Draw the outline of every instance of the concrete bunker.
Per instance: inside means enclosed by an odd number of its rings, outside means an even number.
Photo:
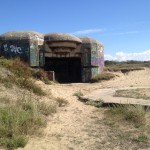
[[[12,58],[19,57],[24,61],[28,63],[32,67],[37,67],[41,65],[42,67],[43,61],[43,52],[41,55],[40,52],[41,50],[43,45],[44,39],[43,35],[37,32],[29,31],[12,31],[5,33],[0,36],[0,46],[1,52],[0,50],[0,55],[8,58]]]
[[[63,33],[49,33],[44,36],[44,41],[45,41],[44,45],[45,53],[45,62],[44,69],[47,71],[54,71],[55,73],[55,78],[57,81],[66,83],[69,82],[82,82],[81,75],[82,64],[80,48],[81,46],[81,40],[78,38],[72,35]]]
[[[83,82],[87,82],[91,80],[91,78],[102,72],[104,68],[104,46],[98,41],[94,39],[87,37],[80,37],[80,38],[82,42],[81,48],[82,58],[82,80]]]
[[[79,38],[75,36],[69,34],[63,33],[49,33],[44,35],[37,32],[29,31],[13,31],[2,34],[0,37],[0,55],[9,58],[19,57],[26,62],[32,67],[40,67],[46,70],[50,79],[54,79],[54,76],[57,81],[62,83],[73,82],[88,82],[95,76],[103,71],[104,65],[104,46],[98,41],[94,39],[87,37],[81,37]]]

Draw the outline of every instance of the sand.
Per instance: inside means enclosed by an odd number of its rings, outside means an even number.
[[[78,91],[81,91],[84,95],[89,94],[96,91],[104,88],[106,89],[117,88],[117,89],[121,88],[136,87],[134,88],[146,87],[150,87],[150,69],[146,68],[145,70],[135,71],[130,72],[127,74],[120,73],[116,73],[118,76],[114,79],[109,81],[105,81],[100,83],[96,83],[92,84],[88,83],[64,84],[45,85],[45,84],[39,81],[37,82],[47,93],[51,93],[55,97],[59,97],[64,98],[70,103],[66,106],[58,109],[58,112],[52,116],[48,116],[48,125],[44,132],[44,136],[40,137],[34,137],[30,138],[29,142],[25,148],[22,149],[26,150],[100,150],[100,149],[104,150],[121,149],[119,150],[126,149],[138,149],[135,144],[128,143],[124,145],[120,142],[113,140],[113,136],[112,136],[109,128],[108,128],[102,123],[105,109],[99,109],[92,106],[86,105],[78,100],[73,94]],[[94,123],[99,120],[99,123]],[[150,148],[146,147],[145,149],[150,149]]]

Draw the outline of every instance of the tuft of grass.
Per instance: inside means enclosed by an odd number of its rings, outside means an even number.
[[[51,114],[56,113],[56,108],[57,110],[56,105],[51,105],[47,104],[44,102],[40,102],[37,104],[37,108],[40,113],[46,116],[51,115]]]
[[[41,69],[37,69],[39,70],[34,70],[32,74],[33,77],[42,81],[46,84],[51,84],[51,82],[48,78],[48,77],[47,73],[43,70]]]
[[[29,100],[18,100],[16,103],[16,104],[11,105],[9,104],[3,107],[0,107],[0,146],[4,147],[8,149],[15,149],[19,147],[23,147],[27,144],[28,140],[27,136],[28,137],[30,135],[36,134],[39,130],[47,125],[47,121],[46,116],[50,115],[52,113],[56,112],[56,107],[54,110],[54,107],[46,104],[43,102],[37,102]]]
[[[146,120],[145,118],[146,112],[144,109],[144,107],[136,105],[137,106],[131,105],[114,105],[113,108],[111,108],[108,112],[110,115],[111,113],[111,116],[118,118],[121,120],[123,120],[131,123],[135,125],[135,127],[139,127],[143,125],[144,125],[144,124]]]
[[[134,140],[134,141],[139,142],[147,143],[148,141],[148,137],[146,135],[142,134],[140,135],[135,139]]]
[[[72,95],[78,97],[79,98],[84,95],[83,94],[81,91],[77,91]]]
[[[47,94],[40,88],[42,87],[40,87],[33,82],[33,81],[29,79],[25,79],[22,78],[18,79],[17,79],[15,83],[17,83],[15,84],[22,88],[26,89],[33,92],[34,93],[40,96],[44,96]]]
[[[115,77],[115,75],[111,73],[104,72],[102,73],[97,75],[91,79],[91,82],[93,82],[91,83],[98,82],[105,80],[109,80]]]
[[[15,137],[11,139],[7,140],[6,141],[6,145],[7,149],[11,149],[11,150],[15,148],[16,149],[20,147],[22,148],[25,147],[26,143],[27,145],[28,139],[25,137],[21,136],[19,137]],[[5,140],[4,139],[4,141],[5,141]]]
[[[68,103],[68,101],[63,98],[59,98],[59,97],[55,99],[56,101],[57,103],[58,101],[58,106],[61,107],[63,107],[67,105]]]
[[[96,101],[89,100],[85,103],[88,105],[89,105],[99,108],[103,106],[103,101],[102,100]]]

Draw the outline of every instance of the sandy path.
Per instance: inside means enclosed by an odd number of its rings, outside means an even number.
[[[59,85],[60,84],[50,85],[46,85],[41,82],[37,82],[43,87],[43,89],[49,93],[51,92],[54,97],[61,97],[66,99],[69,103],[67,106],[60,108],[54,116],[50,116],[47,128],[45,130],[45,136],[37,138],[37,137],[32,138],[24,149],[25,150],[98,150],[100,149],[109,150],[137,149],[135,145],[131,145],[131,143],[127,143],[126,147],[123,146],[122,141],[116,141],[113,136],[113,135],[110,131],[110,129],[106,127],[103,123],[103,117],[105,109],[100,109],[90,106],[86,105],[78,100],[73,94],[77,91],[81,91],[85,94],[89,94],[94,91],[99,90],[103,88],[110,88],[129,87],[134,86],[138,87],[143,86],[150,86],[150,69],[144,69],[146,70],[131,72],[127,75],[123,75],[122,73],[118,73],[118,77],[113,80],[105,82],[92,84],[86,83]]]
[[[29,144],[23,149],[27,150],[31,150],[29,149],[36,150],[34,149],[43,150],[41,149],[50,150],[58,150],[62,149],[63,150],[76,149],[80,150],[84,149],[88,149],[90,150],[93,144],[94,146],[96,139],[96,138],[91,138],[91,137],[87,131],[90,126],[91,130],[94,126],[94,124],[92,128],[92,117],[94,113],[95,110],[98,110],[94,107],[91,107],[86,105],[81,102],[79,102],[75,96],[71,96],[77,91],[75,90],[80,90],[80,86],[71,88],[70,87],[69,85],[51,85],[53,86],[44,87],[46,91],[51,91],[53,96],[57,97],[61,97],[65,98],[69,102],[68,106],[61,108],[53,117],[49,117],[49,122],[47,127],[45,131],[45,136],[41,138],[35,138],[32,140],[30,140]],[[97,137],[98,142],[100,139]],[[102,118],[103,114],[102,116],[97,117]]]

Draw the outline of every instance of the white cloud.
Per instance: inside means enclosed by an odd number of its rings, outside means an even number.
[[[141,32],[139,31],[128,31],[126,32],[118,32],[110,33],[106,33],[106,35],[111,36],[119,36],[128,35],[139,34]]]
[[[150,61],[150,50],[146,50],[148,51],[145,51],[137,53],[132,53],[118,52],[113,56],[108,54],[105,54],[105,60],[109,60],[122,61],[132,60],[143,61]]]
[[[83,35],[96,33],[100,33],[104,31],[103,29],[89,29],[85,30],[77,31],[71,34],[78,35]]]

